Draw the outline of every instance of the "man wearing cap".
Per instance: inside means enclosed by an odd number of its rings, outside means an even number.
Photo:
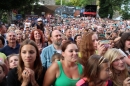
[[[37,23],[36,28],[42,30],[44,34],[44,26],[42,18],[38,18],[37,21]]]

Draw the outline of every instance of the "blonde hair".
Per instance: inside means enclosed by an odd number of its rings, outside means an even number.
[[[118,81],[118,75],[116,74],[114,69],[112,65],[113,61],[115,61],[118,56],[123,55],[124,56],[122,52],[118,49],[114,48],[108,50],[107,51],[104,56],[104,57],[108,59],[110,63],[110,68],[112,72],[111,80],[115,83],[114,84],[118,85],[116,86],[121,86],[121,85]],[[123,73],[126,79],[127,78],[129,74],[128,73],[127,67],[126,66],[125,70],[122,71],[122,75]]]
[[[16,28],[15,33],[21,33],[22,35],[22,31],[18,29],[17,30]]]
[[[107,49],[109,50],[105,53],[104,57],[109,59],[110,63],[112,63],[119,55],[123,55],[118,49],[114,48],[110,49]]]
[[[8,55],[7,58],[7,59],[9,63],[9,59],[14,56],[17,56],[19,59],[19,54],[10,54],[12,55]]]
[[[7,31],[7,32],[14,31],[17,29],[15,26],[10,26]]]

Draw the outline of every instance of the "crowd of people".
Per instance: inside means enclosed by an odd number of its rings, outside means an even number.
[[[106,19],[99,18],[89,17],[67,18],[59,19],[59,21],[55,21],[54,19],[50,19],[45,22],[43,18],[39,17],[36,21],[32,21],[27,18],[22,23],[12,24],[8,27],[3,24],[0,25],[0,86],[130,86],[130,27],[130,20],[113,20],[105,18]]]

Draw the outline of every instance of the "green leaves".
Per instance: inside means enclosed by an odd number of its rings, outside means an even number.
[[[130,1],[128,0],[99,0],[100,3],[99,4],[100,9],[99,10],[99,14],[101,18],[107,18],[109,13],[111,15],[110,18],[112,18],[114,10],[115,11],[119,11],[122,15],[123,17],[124,13],[126,14],[124,15],[129,15],[127,14],[126,13],[128,13],[129,7],[128,9],[128,4]],[[124,9],[122,9],[122,5],[125,5]]]
[[[1,0],[0,3],[0,10],[3,10],[1,9],[6,10],[18,9],[24,6],[31,5],[33,3],[39,1],[37,0]]]
[[[84,7],[84,6],[92,4],[96,2],[96,0],[72,0],[68,1],[66,0],[62,0],[62,1],[63,5],[70,6],[75,6]],[[60,5],[61,1],[61,0],[56,0],[56,5]]]

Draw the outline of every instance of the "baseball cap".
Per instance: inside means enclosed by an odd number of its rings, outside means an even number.
[[[38,18],[37,21],[42,21],[42,18]]]

